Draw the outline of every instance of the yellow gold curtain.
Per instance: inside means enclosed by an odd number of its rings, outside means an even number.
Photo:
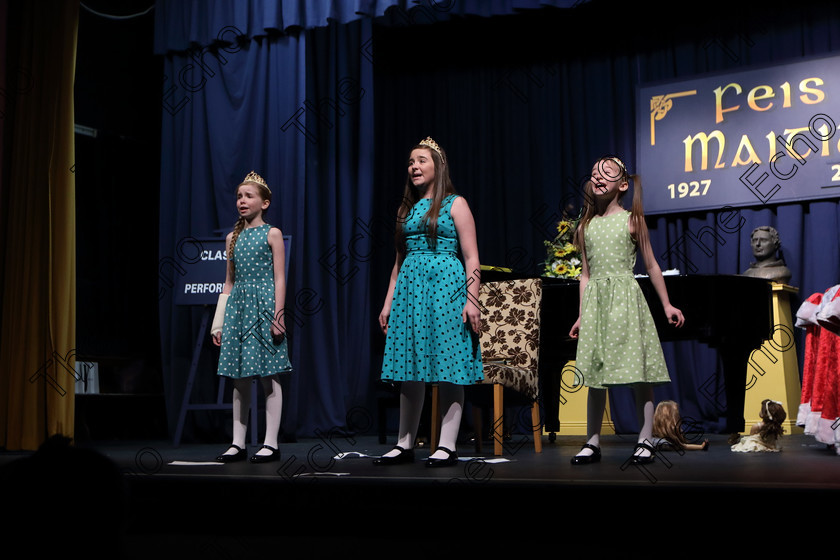
[[[30,79],[26,88],[18,88],[10,121],[12,129],[5,138],[12,144],[3,164],[8,170],[1,224],[5,249],[2,267],[2,315],[0,325],[0,446],[10,450],[33,450],[52,434],[74,435],[74,367],[76,311],[75,248],[74,111],[73,96],[79,1],[32,0],[19,3],[15,14],[10,13],[7,48],[18,57],[8,63],[7,72],[14,70]]]

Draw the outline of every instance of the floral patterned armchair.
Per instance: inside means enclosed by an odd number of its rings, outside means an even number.
[[[542,426],[538,402],[539,390],[538,370],[540,337],[540,309],[542,298],[542,281],[538,278],[529,278],[481,283],[479,295],[482,317],[479,342],[481,350],[485,377],[483,384],[493,386],[493,435],[495,455],[503,455],[504,388],[515,390],[531,400],[531,422],[536,453],[542,451]],[[438,433],[434,426],[437,416],[436,397],[433,393],[433,434]]]
[[[486,383],[499,384],[517,391],[535,402],[539,394],[538,372],[540,333],[540,308],[542,292],[541,280],[537,278],[486,283],[481,286],[479,298],[482,308],[482,322],[480,341]]]

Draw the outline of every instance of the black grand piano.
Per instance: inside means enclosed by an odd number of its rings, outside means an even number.
[[[685,317],[685,324],[679,329],[667,324],[662,306],[649,278],[645,277],[637,279],[648,303],[662,341],[695,340],[705,343],[718,351],[723,370],[725,403],[720,403],[727,434],[744,430],[744,403],[747,367],[751,353],[773,334],[771,283],[764,279],[735,275],[679,275],[664,277],[671,303],[682,311]],[[562,369],[569,360],[574,360],[577,341],[567,336],[578,315],[579,297],[579,282],[543,277],[543,296],[541,312],[540,377],[542,387],[542,405],[545,415],[545,430],[550,433],[559,431],[559,410]],[[482,273],[482,281],[511,279],[518,276],[502,273]]]

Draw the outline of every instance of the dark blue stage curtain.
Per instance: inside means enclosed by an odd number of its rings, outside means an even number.
[[[373,431],[382,339],[376,323],[393,261],[393,218],[404,180],[406,150],[419,139],[432,134],[449,152],[455,186],[466,196],[476,215],[482,261],[539,274],[544,248],[562,206],[573,199],[574,186],[601,153],[622,154],[632,170],[635,156],[635,86],[642,83],[837,52],[840,15],[831,3],[800,2],[783,12],[711,2],[671,10],[660,3],[499,0],[431,1],[166,1],[156,4],[156,53],[164,55],[160,238],[161,260],[189,260],[189,239],[223,235],[235,222],[233,190],[251,168],[265,175],[275,194],[268,220],[292,236],[287,299],[295,318],[291,325],[291,354],[296,370],[287,383],[283,428],[286,436]],[[750,265],[749,232],[760,224],[778,227],[800,299],[838,283],[840,216],[836,200],[742,210],[745,226],[711,257],[687,253],[700,273],[736,274]],[[675,382],[657,390],[657,397],[679,400],[684,413],[712,432],[720,427],[720,402],[704,397],[721,384],[716,353],[701,343],[666,343],[664,349]],[[184,392],[202,309],[175,305],[169,283],[161,281],[161,342],[170,424],[173,428]],[[687,231],[718,227],[716,212],[649,217],[654,252],[660,256]],[[192,413],[187,432],[193,439],[225,439],[229,421],[221,415]],[[630,396],[624,389],[610,392],[613,417],[618,432],[634,432],[637,427]],[[215,360],[202,359],[192,399],[207,401],[215,397]],[[664,259],[661,268],[686,268],[684,263]],[[732,309],[732,321],[743,319]]]
[[[252,0],[248,1],[167,0],[156,3],[155,51],[164,57],[160,220],[161,296],[160,303],[162,362],[170,428],[174,430],[185,391],[194,348],[199,337],[210,337],[198,327],[206,307],[177,305],[173,281],[188,268],[196,254],[196,240],[223,236],[235,222],[234,189],[248,171],[256,170],[267,179],[274,196],[267,220],[292,238],[288,276],[287,309],[294,374],[286,378],[283,429],[286,439],[302,435],[357,433],[375,429],[375,401],[381,356],[375,354],[383,342],[376,321],[387,284],[387,273],[374,275],[383,262],[393,263],[393,217],[400,192],[388,190],[388,204],[377,203],[373,167],[379,143],[374,140],[372,22],[402,28],[426,24],[464,14],[483,16],[545,6],[545,2],[509,0],[499,2],[315,1]],[[227,416],[215,413],[190,412],[184,434],[184,440],[226,440],[229,430]],[[190,400],[212,403],[216,394],[216,351],[202,353]],[[400,185],[405,172],[402,168],[387,183]],[[224,269],[220,263],[218,281],[223,281]]]
[[[840,8],[829,2],[802,2],[791,8],[768,10],[754,4],[707,2],[676,8],[659,2],[649,11],[646,3],[592,1],[571,11],[546,10],[479,21],[455,20],[435,25],[434,35],[422,29],[375,28],[377,144],[377,188],[394,189],[387,182],[400,175],[406,145],[430,133],[448,150],[455,186],[467,197],[476,215],[482,264],[502,265],[537,274],[546,254],[543,246],[566,203],[576,201],[576,186],[600,154],[619,154],[633,171],[635,156],[635,87],[642,83],[831,54],[840,50]],[[840,281],[840,210],[835,200],[742,209],[744,224],[737,234],[722,232],[717,221],[718,211],[648,217],[653,247],[662,267],[688,272],[687,262],[661,256],[686,233],[710,227],[727,240],[711,258],[692,245],[687,255],[699,274],[735,274],[747,269],[752,259],[748,234],[759,225],[772,225],[781,232],[784,257],[793,272],[792,284],[801,290],[793,305],[815,292],[821,292]],[[726,405],[716,352],[700,342],[664,343],[673,383],[656,390],[657,399],[672,398],[681,403],[683,415],[711,433],[722,429],[721,411]],[[623,434],[638,430],[630,390],[622,388],[611,391],[611,408],[616,429]],[[734,323],[749,320],[733,308],[725,311]],[[407,58],[417,44],[429,45],[427,50]],[[797,343],[801,362],[802,339]]]
[[[197,331],[201,309],[176,305],[171,281],[188,266],[195,255],[195,240],[224,236],[236,220],[234,192],[237,184],[253,169],[267,179],[274,196],[267,220],[293,236],[289,276],[290,286],[299,286],[302,238],[301,221],[304,201],[302,185],[305,179],[305,144],[295,133],[282,133],[281,126],[294,114],[306,97],[304,74],[305,38],[295,33],[260,42],[243,35],[242,41],[227,43],[223,49],[193,51],[190,56],[167,53],[164,64],[160,220],[160,249],[161,263],[176,263],[161,269],[161,339],[168,412],[171,426],[178,415],[197,338],[204,335],[206,345],[210,345],[209,333]],[[211,402],[215,394],[215,360],[204,360],[191,395],[194,401]],[[191,413],[190,420],[202,427],[201,413]],[[224,264],[219,264],[219,282],[224,280]],[[300,355],[293,342],[293,356]],[[222,438],[223,431],[215,426]]]

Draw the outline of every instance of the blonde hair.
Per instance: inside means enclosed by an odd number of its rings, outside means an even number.
[[[230,245],[227,256],[231,266],[232,278],[235,277],[234,251],[237,240],[246,225],[246,220],[240,216],[235,223],[232,233]],[[235,193],[244,185],[253,185],[257,187],[260,197],[265,201],[271,201],[271,191],[265,185],[252,181],[244,181],[237,186]],[[261,214],[265,217],[265,210]]]
[[[669,400],[665,400],[657,404],[654,414],[653,423],[653,436],[664,439],[676,448],[681,450],[688,443],[682,431],[682,420],[680,415],[679,406],[675,401]]]

